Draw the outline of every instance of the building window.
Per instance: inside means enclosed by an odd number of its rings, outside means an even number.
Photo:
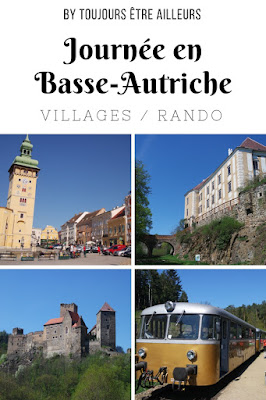
[[[186,211],[186,216],[188,216],[188,208]]]
[[[215,186],[214,185],[214,181],[212,181],[212,190],[214,190]]]
[[[209,199],[207,199],[207,208],[209,208]]]
[[[228,192],[231,192],[232,188],[231,185],[231,180],[228,184]]]
[[[214,204],[214,195],[212,195],[212,204]]]
[[[119,225],[119,232],[121,232],[121,225]]]
[[[221,188],[218,192],[218,198],[221,199],[222,195],[222,193]]]
[[[231,174],[231,165],[229,165],[228,167],[227,165],[228,176],[232,175]]]
[[[257,170],[255,171],[259,170],[259,164],[258,160],[253,159],[253,166],[254,170]]]
[[[24,216],[24,214],[20,214],[20,218],[23,218]],[[34,233],[35,235],[35,232]]]
[[[126,231],[125,230],[125,227],[126,226],[122,225],[122,232]]]
[[[218,184],[221,184],[221,174],[219,174],[218,177]]]
[[[207,188],[207,195],[209,195],[209,185]]]
[[[202,193],[200,193],[199,197],[199,201],[202,201]]]

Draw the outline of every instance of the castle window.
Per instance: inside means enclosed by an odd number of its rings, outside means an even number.
[[[207,188],[207,195],[209,195],[209,185]]]
[[[66,334],[68,334],[68,327],[66,327]]]
[[[232,187],[231,182],[231,180],[228,184],[228,192],[231,192],[232,188],[231,185]]]
[[[188,216],[188,208],[186,211],[186,215]]]
[[[207,208],[209,208],[209,199],[207,199]]]
[[[221,199],[222,195],[222,193],[221,188],[218,192],[218,198]]]
[[[199,201],[202,201],[202,193],[200,193],[199,197]]]
[[[23,218],[24,216],[24,214],[20,214],[20,218]]]
[[[218,177],[218,184],[221,184],[221,174],[219,174]]]
[[[231,165],[229,165],[228,167],[227,165],[228,176],[231,175]]]
[[[109,329],[109,325],[107,325],[106,328]]]
[[[212,181],[212,189],[213,191],[215,187],[214,186],[214,181]]]
[[[214,195],[212,195],[212,204],[214,204]]]

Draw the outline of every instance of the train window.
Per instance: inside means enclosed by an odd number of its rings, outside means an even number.
[[[231,321],[230,324],[230,339],[236,339],[237,337],[237,325]]]
[[[238,325],[237,325],[237,337],[238,339],[242,339],[243,338],[242,331],[242,326]]]
[[[169,328],[168,333],[168,339],[172,339],[193,340],[198,339],[199,327],[199,315],[182,315],[181,319],[180,320],[180,315],[176,314],[172,314],[170,318]]]
[[[223,320],[223,339],[226,339],[227,337],[227,321],[225,320]]]
[[[206,340],[214,339],[219,340],[220,338],[220,318],[215,316],[207,315],[203,315],[202,322],[201,339]]]
[[[146,339],[163,339],[165,338],[166,330],[167,319],[167,315],[148,315],[144,317],[144,321],[142,330],[141,335],[140,337]]]

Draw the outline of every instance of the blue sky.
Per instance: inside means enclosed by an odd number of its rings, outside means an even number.
[[[150,185],[153,193],[149,196],[150,206],[153,216],[153,228],[150,233],[157,234],[170,234],[179,223],[180,219],[184,219],[184,194],[210,175],[226,158],[228,154],[228,147],[233,149],[241,144],[248,136],[254,140],[266,145],[266,135],[222,135],[218,134],[212,135],[204,135],[200,134],[196,135],[168,135],[136,135],[136,159],[141,160],[144,164],[151,177]]]
[[[178,269],[178,275],[180,276],[183,290],[187,293],[189,302],[194,303],[203,303],[207,302],[216,307],[224,308],[230,305],[239,306],[243,304],[248,305],[255,303],[261,303],[264,299],[266,302],[266,292],[265,288],[266,276],[266,270],[228,270],[224,269],[216,270],[182,270]]]
[[[28,135],[33,146],[32,158],[39,161],[40,172],[37,184],[37,191],[35,207],[34,227],[44,229],[46,225],[51,225],[59,229],[61,225],[81,211],[93,211],[104,207],[107,211],[118,205],[123,205],[125,197],[131,189],[130,179],[131,162],[130,135]],[[0,135],[1,156],[0,161],[0,206],[6,206],[9,181],[8,170],[16,156],[20,154],[20,146],[26,135]]]
[[[0,331],[4,330],[11,334],[13,327],[24,328],[24,333],[43,329],[43,324],[52,318],[60,317],[60,303],[74,303],[78,305],[78,312],[83,318],[89,330],[96,324],[96,314],[106,301],[116,312],[116,345],[123,347],[124,351],[131,347],[131,295],[130,270],[0,270],[1,291],[0,292],[1,314]]]

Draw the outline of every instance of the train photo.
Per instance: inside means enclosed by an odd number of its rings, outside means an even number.
[[[138,385],[152,385],[156,382],[172,384],[173,388],[187,386],[206,386],[213,385],[258,352],[263,349],[263,340],[266,336],[266,332],[260,330],[222,309],[209,305],[166,301],[166,303],[153,306],[142,311],[140,331],[136,340],[136,370]]]

